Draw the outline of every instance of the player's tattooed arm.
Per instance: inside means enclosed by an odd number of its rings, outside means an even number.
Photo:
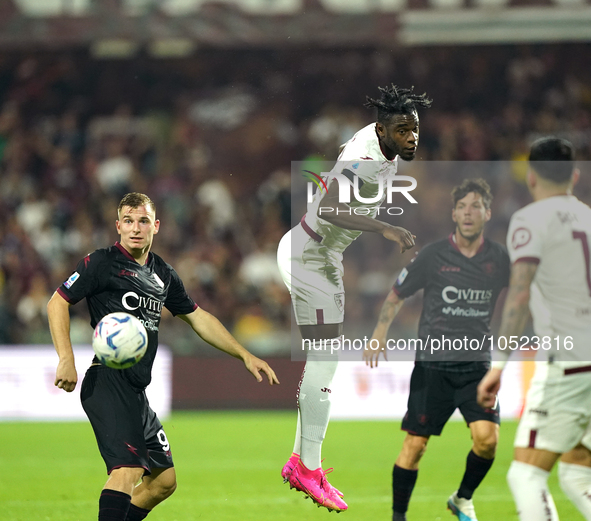
[[[77,374],[75,366],[74,356],[70,338],[70,321],[69,310],[70,304],[56,292],[47,304],[47,310],[49,325],[53,343],[59,358],[54,385],[68,392],[74,391],[77,383]]]
[[[501,325],[499,330],[498,337],[510,338],[521,334],[526,324],[529,314],[530,287],[537,269],[537,263],[525,262],[517,262],[512,266],[509,287],[503,311]],[[502,360],[495,362],[479,384],[477,390],[477,402],[483,407],[494,407],[501,384],[501,376],[507,357]],[[508,357],[509,351],[500,351],[499,355]]]
[[[268,380],[271,385],[280,383],[271,367],[265,361],[260,359],[253,355],[237,341],[218,319],[201,308],[198,308],[190,314],[184,315],[176,315],[189,324],[196,333],[204,340],[214,347],[230,355],[243,361],[247,370],[256,378],[258,382],[262,381],[261,371],[267,376]]]
[[[339,201],[339,185],[335,181],[329,184],[328,192],[324,196],[320,202],[317,214],[319,217],[341,228],[345,229],[378,233],[382,234],[387,239],[396,242],[401,246],[401,253],[414,246],[414,235],[406,229],[394,226],[366,215],[359,215],[355,213],[354,209],[347,204]]]
[[[386,339],[389,328],[393,320],[398,313],[404,303],[404,299],[399,298],[395,292],[391,289],[383,304],[379,315],[378,322],[374,330],[372,337],[363,354],[363,358],[367,364],[372,368],[378,365],[379,354],[383,353],[385,361],[387,360]],[[377,348],[373,350],[372,346]]]
[[[512,266],[509,287],[503,311],[501,325],[497,336],[508,337],[521,334],[526,324],[529,314],[530,287],[537,269],[537,263],[527,262],[517,262]]]

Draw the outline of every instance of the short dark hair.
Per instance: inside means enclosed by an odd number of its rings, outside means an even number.
[[[128,206],[131,208],[138,208],[139,206],[150,205],[155,214],[156,210],[155,206],[153,202],[147,195],[141,193],[133,192],[125,195],[121,200],[118,206],[117,211],[119,215],[124,206]]]
[[[459,185],[453,188],[451,193],[454,209],[456,206],[458,201],[462,199],[471,192],[474,192],[481,195],[485,208],[489,210],[493,199],[489,184],[484,179],[479,178],[477,179],[466,179]]]
[[[536,140],[531,146],[529,157],[529,162],[531,167],[539,176],[556,184],[563,184],[569,181],[572,175],[574,167],[574,148],[571,142],[567,140],[551,136]]]
[[[377,108],[377,121],[383,124],[388,124],[392,116],[400,114],[411,114],[415,111],[417,107],[428,108],[432,105],[432,100],[427,97],[426,92],[420,95],[413,94],[414,86],[409,89],[401,88],[393,84],[389,87],[377,87],[381,94],[380,99],[374,99],[367,96],[367,100],[365,106],[369,108]]]

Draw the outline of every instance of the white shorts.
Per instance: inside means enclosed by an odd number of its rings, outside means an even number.
[[[590,423],[584,436],[581,441],[581,442],[587,449],[591,451],[591,423]]]
[[[582,441],[591,444],[591,367],[567,368],[558,362],[552,364],[545,362],[538,362],[526,399],[524,411],[518,427],[514,445],[521,448],[527,447],[546,450],[562,454],[574,448]]]
[[[297,325],[338,324],[344,322],[344,313],[345,295],[343,283],[343,276],[342,255],[329,249],[309,236],[299,223],[298,225],[284,235],[279,244],[277,254],[278,266],[284,281],[291,295]]]

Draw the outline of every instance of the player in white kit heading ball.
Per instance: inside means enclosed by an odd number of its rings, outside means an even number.
[[[329,190],[316,192],[301,222],[283,237],[278,247],[278,264],[284,280],[290,292],[296,319],[303,339],[337,343],[343,331],[345,292],[343,284],[342,253],[364,231],[382,234],[386,239],[399,243],[402,252],[414,246],[414,236],[408,231],[376,219],[377,209],[386,197],[385,183],[396,175],[398,157],[409,162],[415,158],[419,135],[419,122],[417,108],[427,108],[432,104],[425,94],[417,95],[412,90],[393,86],[379,89],[382,96],[378,99],[367,98],[366,107],[377,108],[377,121],[361,129],[343,146],[335,166],[323,179]],[[329,484],[321,465],[321,447],[329,421],[331,384],[337,365],[338,357],[329,353],[309,351],[298,391],[298,419],[293,453],[281,471],[284,481],[311,497],[318,505],[338,512],[348,509],[341,493]],[[348,178],[351,182],[349,203],[344,202],[336,176]],[[357,185],[359,198],[354,197],[353,183]]]

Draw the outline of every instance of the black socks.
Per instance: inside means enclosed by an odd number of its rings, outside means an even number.
[[[148,515],[150,511],[131,504],[127,516],[126,521],[141,521],[145,519]]]
[[[477,455],[472,451],[470,451],[467,457],[466,464],[466,470],[457,493],[458,497],[467,499],[471,499],[474,492],[480,484],[493,464],[494,459],[485,459]]]
[[[393,498],[393,510],[395,514],[405,514],[408,509],[410,498],[415,485],[418,473],[418,470],[410,470],[394,465],[392,476]]]
[[[125,521],[130,507],[131,496],[125,493],[119,491],[107,489],[103,489],[99,499],[99,508],[98,521]]]

